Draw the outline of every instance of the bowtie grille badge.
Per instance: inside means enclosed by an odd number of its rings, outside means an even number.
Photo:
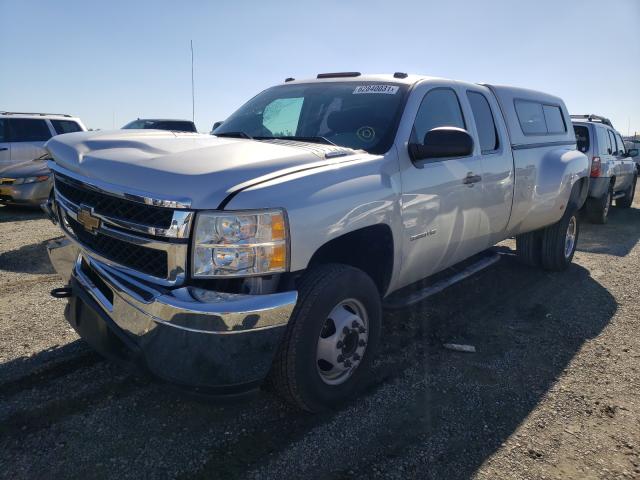
[[[83,226],[85,230],[94,235],[100,227],[101,223],[100,218],[94,216],[90,207],[82,206],[81,207],[77,214],[77,221]]]

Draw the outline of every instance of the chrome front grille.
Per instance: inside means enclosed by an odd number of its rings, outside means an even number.
[[[55,196],[62,227],[71,239],[75,241],[90,257],[145,280],[164,285],[175,285],[183,283],[186,269],[189,234],[193,212],[184,207],[184,202],[152,200],[147,197],[122,193],[116,188],[86,181],[61,170],[59,166],[49,164],[54,173]],[[172,208],[157,204],[177,206]]]

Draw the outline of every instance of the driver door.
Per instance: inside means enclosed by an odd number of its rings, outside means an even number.
[[[401,148],[399,152],[401,167],[402,196],[401,200],[402,218],[404,227],[402,276],[401,283],[405,285],[442,270],[482,250],[484,243],[480,234],[480,226],[483,202],[482,163],[479,153],[464,157],[440,158],[412,161],[406,148]],[[448,83],[441,85],[430,83],[423,96],[414,91],[413,102],[420,102],[410,132],[409,143],[421,142],[426,132],[436,127],[451,126],[469,130],[470,121],[465,117],[458,92]]]

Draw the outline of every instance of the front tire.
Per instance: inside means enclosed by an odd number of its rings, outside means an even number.
[[[575,210],[570,213],[565,214],[559,222],[544,229],[542,235],[542,243],[541,262],[543,269],[551,271],[560,271],[564,270],[571,264],[577,245],[579,234],[579,224],[577,211]]]
[[[378,345],[381,326],[381,306],[380,295],[372,279],[361,270],[343,264],[329,264],[315,267],[304,276],[299,288],[299,298],[273,363],[268,382],[280,396],[297,407],[310,412],[317,412],[337,406],[354,395],[360,390],[369,371]]]

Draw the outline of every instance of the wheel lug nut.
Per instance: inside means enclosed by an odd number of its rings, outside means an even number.
[[[350,331],[348,327],[345,326],[343,329],[343,334],[347,335],[347,333],[348,335]]]
[[[352,366],[352,364],[350,360],[347,360],[344,362],[344,366],[348,368]]]
[[[343,347],[343,343],[342,341],[338,341],[336,345],[338,349],[341,349]]]
[[[360,339],[358,343],[359,346],[362,347],[366,346],[366,342],[362,339]]]
[[[352,323],[352,327],[354,328],[358,328],[359,325],[357,321],[354,320]]]
[[[343,355],[338,355],[337,360],[339,362],[343,362],[344,358]]]

